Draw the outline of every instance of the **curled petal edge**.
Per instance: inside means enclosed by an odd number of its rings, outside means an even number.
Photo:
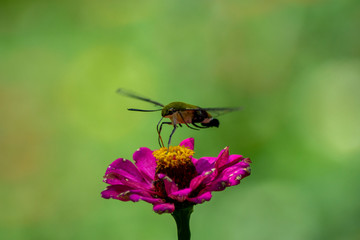
[[[157,204],[153,206],[154,213],[155,212],[159,214],[168,213],[172,213],[175,209],[175,205],[172,203],[165,203],[161,204]]]
[[[187,200],[194,203],[199,204],[204,203],[206,201],[210,201],[212,197],[212,196],[211,192],[206,192],[196,197],[192,198],[188,198]]]

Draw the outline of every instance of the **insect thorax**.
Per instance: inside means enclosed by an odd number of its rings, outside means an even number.
[[[182,102],[173,102],[166,105],[164,106],[162,110],[162,115],[163,117],[171,115],[175,113],[175,112],[182,111],[186,111],[186,109],[192,109],[199,108],[198,106],[192,105]]]

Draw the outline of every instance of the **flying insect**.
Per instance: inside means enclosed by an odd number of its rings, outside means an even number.
[[[161,135],[162,128],[164,124],[169,125],[173,125],[173,129],[169,137],[168,144],[168,148],[170,145],[171,139],[176,130],[179,125],[181,128],[183,123],[186,126],[191,129],[196,130],[213,127],[219,127],[219,120],[213,117],[209,112],[211,112],[218,116],[228,112],[236,111],[241,109],[241,107],[229,108],[202,108],[198,106],[193,105],[182,102],[172,102],[166,105],[160,103],[152,100],[148,98],[142,97],[132,93],[120,88],[116,92],[125,96],[140,100],[154,104],[156,106],[161,107],[158,109],[150,110],[142,109],[128,108],[129,111],[152,112],[161,111],[161,118],[157,125],[158,140],[160,147],[164,147],[164,144]],[[171,121],[163,121],[165,117]]]

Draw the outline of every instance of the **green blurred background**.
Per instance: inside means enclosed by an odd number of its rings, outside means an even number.
[[[349,240],[360,239],[360,126],[360,5],[358,0],[340,0],[211,1],[207,0],[185,1],[84,1],[1,1],[0,6],[0,143],[0,187],[0,239],[176,239],[176,227],[171,215],[158,215],[152,212],[152,205],[143,202],[135,203],[101,199],[100,193],[106,186],[102,179],[107,166],[118,157],[130,158],[138,147],[158,148],[155,126],[160,117],[160,113],[144,113],[128,112],[126,108],[153,108],[150,104],[117,95],[115,89],[122,87],[166,104],[178,100],[205,107],[243,106],[245,110],[221,116],[221,128],[198,131],[182,128],[173,136],[174,145],[187,137],[195,137],[195,156],[216,156],[221,149],[228,145],[232,154],[242,154],[252,159],[252,175],[237,186],[215,194],[210,202],[196,206],[191,221],[193,239],[282,239],[286,240],[329,239]],[[165,128],[163,136],[168,136],[171,128]]]

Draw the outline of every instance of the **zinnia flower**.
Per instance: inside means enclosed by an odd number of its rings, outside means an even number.
[[[136,202],[140,200],[153,204],[153,210],[157,213],[172,213],[176,210],[186,209],[198,204],[208,201],[212,198],[212,191],[221,191],[228,187],[239,184],[242,179],[250,174],[250,159],[239,155],[229,155],[229,148],[227,147],[221,151],[217,157],[202,157],[196,160],[193,156],[194,152],[194,138],[188,138],[183,141],[177,146],[172,146],[153,151],[146,147],[142,147],[133,154],[134,164],[131,161],[120,158],[111,163],[106,172],[104,178],[104,182],[110,184],[102,193],[102,197],[107,199],[111,198],[123,201],[131,201]]]

